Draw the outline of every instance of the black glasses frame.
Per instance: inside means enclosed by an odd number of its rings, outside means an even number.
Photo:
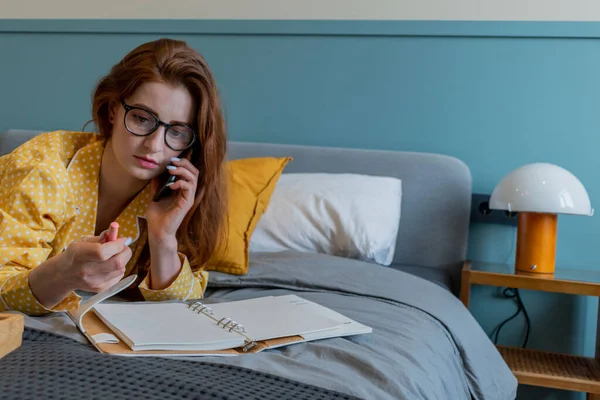
[[[124,119],[123,122],[126,129],[133,135],[143,137],[152,135],[162,125],[165,129],[163,137],[165,144],[170,148],[175,151],[181,151],[185,150],[189,148],[193,145],[196,140],[197,133],[195,131],[189,124],[180,124],[182,123],[171,124],[161,121],[154,113],[144,108],[129,105],[121,98],[121,103],[126,111],[124,115]],[[155,125],[149,133],[145,134],[139,134],[132,131],[128,128],[126,121],[126,117],[130,110],[140,110],[145,112],[149,114],[153,117],[155,121]],[[185,147],[180,149],[176,149],[169,145],[167,141],[167,133],[168,129],[177,126],[182,126],[191,129],[193,133],[193,137],[189,144]]]

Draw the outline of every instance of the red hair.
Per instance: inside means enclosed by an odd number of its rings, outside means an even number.
[[[112,124],[109,119],[109,110],[122,99],[133,94],[141,84],[148,82],[163,82],[174,86],[183,85],[189,92],[197,108],[195,126],[198,137],[192,150],[190,160],[200,172],[194,204],[183,221],[177,233],[180,250],[186,254],[194,271],[203,267],[210,258],[222,239],[224,221],[226,217],[226,185],[224,165],[226,154],[226,141],[225,123],[220,105],[218,92],[214,78],[206,62],[201,55],[182,41],[169,39],[162,39],[143,44],[134,49],[112,68],[108,75],[99,81],[93,94],[92,105],[93,120],[100,133],[106,137],[110,137],[112,130]]]

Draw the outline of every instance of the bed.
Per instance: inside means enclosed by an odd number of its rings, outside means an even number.
[[[401,216],[392,264],[383,265],[335,255],[295,251],[251,252],[249,272],[243,276],[211,271],[205,302],[209,303],[270,295],[295,294],[324,305],[373,328],[372,334],[329,339],[284,347],[253,355],[234,357],[205,357],[149,358],[109,356],[96,352],[66,316],[58,314],[45,317],[26,317],[23,346],[0,360],[0,398],[73,398],[116,399],[136,397],[170,399],[192,398],[247,399],[293,398],[298,399],[515,399],[517,391],[517,381],[488,337],[458,298],[460,269],[466,257],[469,227],[471,192],[471,175],[465,164],[455,158],[434,154],[262,143],[230,142],[229,153],[231,159],[263,156],[294,157],[283,173],[348,173],[398,177],[402,182]],[[5,153],[39,132],[12,130],[0,134],[0,155]]]

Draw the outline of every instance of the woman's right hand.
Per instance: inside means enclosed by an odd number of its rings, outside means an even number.
[[[117,283],[124,277],[125,267],[132,255],[131,249],[128,247],[127,238],[120,238],[113,241],[105,242],[101,236],[83,237],[80,241],[71,242],[63,254],[65,263],[61,263],[62,267],[60,272],[66,284],[74,290],[80,290],[97,293],[107,289]]]
[[[121,238],[114,241],[106,242],[99,236],[83,238],[70,244],[65,251],[47,260],[32,270],[29,276],[29,285],[32,292],[40,304],[47,308],[51,309],[75,290],[82,290],[96,293],[107,289],[121,280],[124,275],[126,265],[132,255],[127,238]]]

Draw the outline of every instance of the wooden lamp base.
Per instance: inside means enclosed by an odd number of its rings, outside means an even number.
[[[556,245],[557,229],[557,214],[525,212],[519,212],[518,219],[517,233],[516,260],[515,266],[516,272],[524,272],[530,274],[554,274],[555,268]]]

